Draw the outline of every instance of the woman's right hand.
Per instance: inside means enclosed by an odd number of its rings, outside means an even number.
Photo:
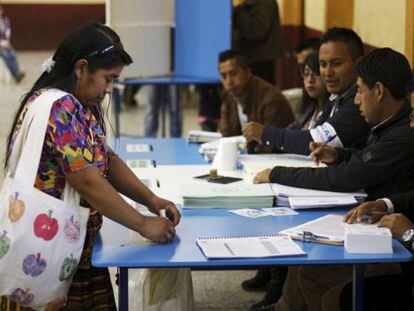
[[[175,228],[172,222],[168,219],[163,217],[153,216],[144,216],[144,219],[140,227],[138,232],[144,237],[154,242],[164,243],[168,243],[174,238],[175,234]]]

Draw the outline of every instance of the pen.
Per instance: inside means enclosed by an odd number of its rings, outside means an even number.
[[[308,242],[315,241],[316,239],[323,240],[331,240],[329,237],[315,234],[309,231],[303,231],[302,233],[298,232],[299,237],[301,237],[303,241]]]
[[[334,140],[337,136],[337,134],[335,134],[335,135],[328,138],[320,147],[326,146],[329,143]],[[312,151],[307,157],[307,159],[312,159],[313,153]]]
[[[390,215],[391,213],[387,211],[388,212],[380,211],[370,211],[372,212],[367,212],[366,215]]]

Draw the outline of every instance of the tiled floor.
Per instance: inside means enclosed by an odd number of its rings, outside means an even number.
[[[240,287],[241,281],[251,276],[254,273],[250,271],[234,271],[230,272],[221,271],[217,272],[192,272],[194,288],[195,306],[196,310],[205,311],[212,310],[217,311],[248,310],[251,304],[261,298],[262,293],[250,293],[242,291]],[[7,135],[15,112],[19,104],[19,100],[24,93],[28,91],[41,71],[41,63],[52,53],[48,51],[42,52],[20,52],[19,55],[21,66],[27,73],[26,77],[20,84],[16,84],[12,81],[0,81],[0,114],[1,118],[0,125],[0,167],[3,168],[3,157],[5,149]],[[132,135],[143,135],[143,107],[139,106],[124,110],[121,114],[121,133]],[[197,98],[195,94],[190,92],[184,105],[183,110],[183,136],[186,136],[189,129],[197,129],[197,124],[196,120],[197,112],[197,108],[195,103]],[[3,72],[4,68],[3,63],[0,66],[0,79],[4,76]],[[0,171],[0,184],[3,177],[2,171]]]

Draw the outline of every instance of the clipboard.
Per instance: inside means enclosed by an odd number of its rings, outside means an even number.
[[[288,234],[292,239],[305,242],[311,242],[325,244],[338,246],[342,246],[344,245],[344,241],[334,240],[328,237],[316,235],[309,231],[303,231],[303,233],[299,234]]]
[[[280,231],[279,233],[289,235],[292,239],[301,241],[306,242],[311,242],[331,245],[342,246],[344,245],[344,234],[342,224],[344,215],[329,214],[310,221],[297,226]],[[323,226],[327,225],[331,228],[337,228],[336,234],[331,235],[327,236],[320,233],[317,233],[320,227],[325,227]]]

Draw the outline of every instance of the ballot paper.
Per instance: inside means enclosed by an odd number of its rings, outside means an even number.
[[[143,168],[148,168],[153,166],[152,161],[148,159],[130,159],[128,160],[127,161],[127,166],[132,169]]]
[[[262,210],[269,214],[271,216],[288,216],[297,215],[298,213],[288,207],[272,207],[270,208],[262,208]]]
[[[345,248],[348,253],[362,253],[366,254],[381,253],[393,253],[392,244],[392,236],[391,231],[387,228],[380,228],[376,226],[369,226],[363,225],[356,223],[358,224],[345,224],[345,238],[344,244]]]
[[[287,207],[278,207],[276,208],[269,208],[253,209],[245,208],[243,209],[229,210],[229,212],[238,215],[250,218],[256,218],[268,216],[284,216],[297,215],[298,213]]]
[[[260,209],[256,209],[242,208],[244,209],[230,210],[229,211],[229,212],[234,214],[250,218],[256,218],[268,216],[270,215],[266,212]]]
[[[127,143],[126,148],[127,153],[143,153],[150,152],[151,150],[151,146],[147,144],[128,144]]]

